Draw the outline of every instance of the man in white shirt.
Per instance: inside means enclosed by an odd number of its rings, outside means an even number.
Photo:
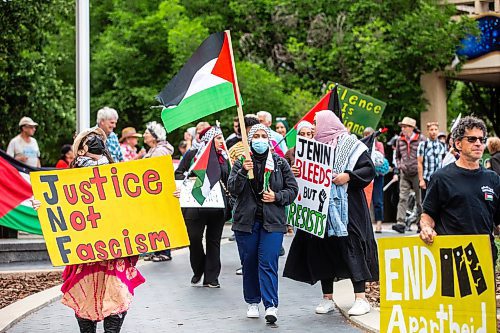
[[[41,167],[39,156],[40,158],[40,151],[37,142],[33,137],[36,131],[38,124],[28,117],[24,117],[20,120],[19,125],[21,133],[12,139],[9,144],[7,150],[7,154],[13,157],[17,160],[29,166],[34,167]]]

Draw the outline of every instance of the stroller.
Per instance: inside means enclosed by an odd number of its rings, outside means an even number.
[[[406,231],[410,231],[411,229],[411,225],[417,222],[418,215],[416,202],[415,193],[414,191],[411,191],[408,200],[408,207],[407,207],[405,219]]]

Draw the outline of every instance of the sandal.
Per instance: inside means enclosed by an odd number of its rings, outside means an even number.
[[[153,262],[158,262],[169,261],[173,259],[170,256],[162,254],[158,255],[155,255],[152,259]]]

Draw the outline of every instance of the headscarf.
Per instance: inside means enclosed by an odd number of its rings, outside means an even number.
[[[217,136],[223,134],[221,128],[217,126],[211,126],[201,131],[200,136],[201,144],[195,157],[195,161],[203,151],[207,144],[208,144]],[[221,149],[216,149],[217,156],[220,164],[224,163],[228,160],[228,156],[225,148]]]
[[[147,123],[146,126],[147,129],[156,140],[157,141],[165,141],[166,139],[166,131],[164,127],[160,124],[155,121],[154,121]]]
[[[253,126],[252,126],[249,132],[248,137],[248,142],[251,143],[254,134],[259,130],[264,130],[266,133],[269,141],[271,138],[271,134],[270,129],[266,126],[261,124],[257,124]]]
[[[221,134],[222,134],[222,129],[221,131],[220,127],[214,126],[210,126],[202,131],[200,134],[200,139],[204,144],[205,145],[213,138]]]
[[[276,126],[278,123],[282,123],[288,133],[289,129],[289,125],[287,120],[286,117],[277,117],[276,120]]]
[[[312,131],[313,126],[310,122],[306,121],[300,121],[297,126],[296,131],[297,129],[297,133],[299,133],[302,128],[310,128]]]
[[[316,113],[316,132],[315,139],[320,142],[328,144],[335,148],[339,137],[344,134],[348,134],[347,130],[340,120],[332,111],[328,110],[324,110]]]

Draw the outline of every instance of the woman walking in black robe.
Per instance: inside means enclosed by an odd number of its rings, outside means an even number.
[[[334,171],[339,171],[333,181],[339,191],[346,190],[346,195],[342,197],[347,201],[347,212],[341,212],[334,216],[341,216],[346,213],[345,222],[340,218],[332,218],[335,211],[339,213],[339,206],[334,204],[334,200],[332,194],[330,199],[327,232],[323,239],[298,229],[292,244],[284,270],[284,276],[299,281],[313,285],[320,280],[324,298],[316,308],[316,313],[321,314],[328,313],[334,309],[333,296],[333,281],[350,278],[354,286],[355,299],[354,303],[348,315],[362,315],[370,312],[370,306],[365,297],[365,282],[378,280],[379,276],[378,268],[377,247],[374,237],[367,203],[363,189],[376,177],[374,167],[366,148],[363,143],[349,135],[339,119],[330,111],[319,111],[316,116],[316,140],[334,146]]]

